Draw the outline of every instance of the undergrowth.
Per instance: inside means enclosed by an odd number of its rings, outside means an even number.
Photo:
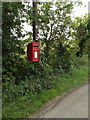
[[[87,80],[88,82],[88,65],[87,56],[83,56],[81,59],[77,59],[78,65],[78,66],[72,68],[69,72],[70,73],[63,73],[65,72],[59,73],[59,71],[55,74],[51,75],[51,78],[55,79],[54,80],[54,86],[50,87],[52,88],[47,89],[41,88],[39,92],[26,92],[25,96],[19,97],[12,102],[8,104],[3,104],[3,118],[27,118],[29,117],[46,103],[50,100],[58,96],[63,94],[65,92],[69,91],[69,90],[78,86],[86,82]],[[47,81],[48,78],[43,78]]]

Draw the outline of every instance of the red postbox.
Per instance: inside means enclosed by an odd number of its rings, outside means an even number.
[[[39,60],[39,43],[37,42],[32,42],[34,43],[29,43],[27,46],[27,54],[28,60],[34,62],[38,62]]]

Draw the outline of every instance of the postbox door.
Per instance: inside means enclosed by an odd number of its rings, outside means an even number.
[[[39,48],[37,47],[33,47],[33,62],[38,61],[39,61]]]

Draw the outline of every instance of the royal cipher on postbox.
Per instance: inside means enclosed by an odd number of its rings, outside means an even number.
[[[27,54],[28,60],[34,62],[38,62],[39,60],[39,42],[32,42],[34,43],[29,43],[27,46]]]

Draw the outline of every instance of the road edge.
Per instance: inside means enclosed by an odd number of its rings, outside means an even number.
[[[73,88],[68,91],[64,93],[60,96],[55,96],[57,97],[51,100],[47,103],[44,104],[42,108],[41,108],[36,112],[29,117],[32,118],[43,118],[43,115],[52,109],[59,103],[64,99],[66,98],[64,97],[66,97],[72,93],[73,92],[77,90],[85,85],[88,85],[88,81],[84,83],[74,88]]]

